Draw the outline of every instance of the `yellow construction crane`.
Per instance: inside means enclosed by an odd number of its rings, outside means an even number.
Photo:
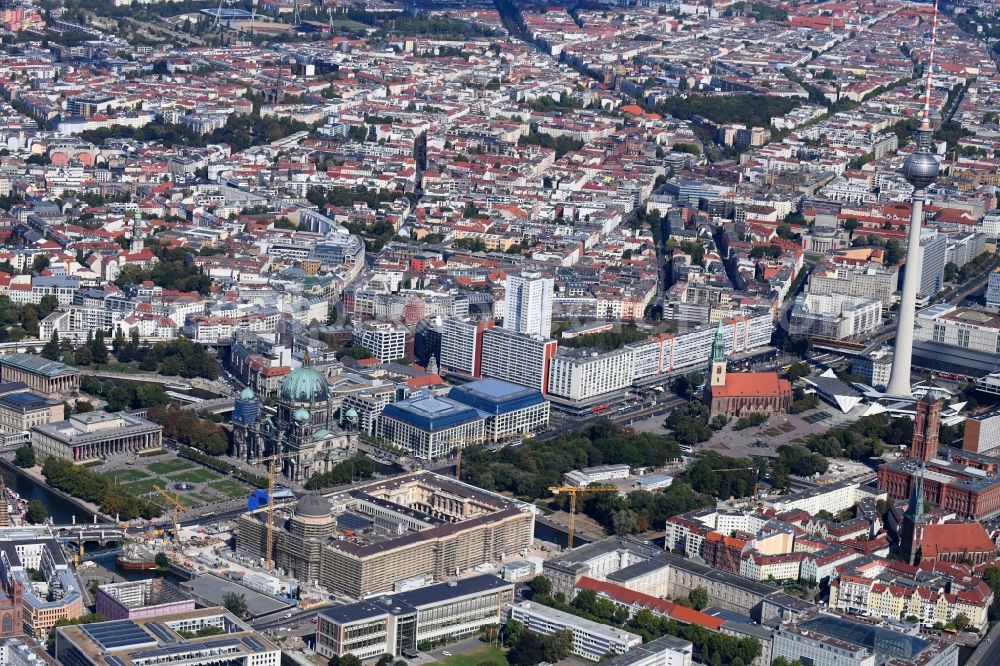
[[[268,486],[267,491],[268,497],[266,527],[266,538],[265,559],[268,571],[274,568],[273,554],[274,502],[273,498],[275,477],[276,471],[274,462],[298,456],[298,452],[284,452],[264,457],[254,459],[253,463],[259,463],[266,462],[268,466],[267,476],[268,478]]]
[[[575,528],[576,502],[578,493],[584,494],[590,492],[622,492],[620,487],[612,485],[593,485],[582,488],[576,486],[566,485],[564,486],[555,486],[549,487],[549,491],[555,495],[562,494],[569,494],[570,498],[570,508],[567,541],[567,551],[572,551]]]
[[[180,543],[181,539],[181,533],[179,513],[186,508],[179,500],[179,496],[170,494],[162,488],[158,486],[154,486],[154,490],[168,501],[173,506],[174,512],[174,535],[175,543]]]

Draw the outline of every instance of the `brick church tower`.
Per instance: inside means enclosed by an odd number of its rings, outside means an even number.
[[[938,455],[940,420],[943,403],[926,395],[916,402],[916,409],[914,435],[909,453],[909,457],[928,462],[934,459]]]

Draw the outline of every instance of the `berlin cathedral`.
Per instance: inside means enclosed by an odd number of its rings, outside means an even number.
[[[234,434],[232,455],[245,458],[249,463],[257,463],[259,459],[280,454],[284,456],[276,464],[286,479],[294,483],[304,483],[314,474],[327,472],[352,454],[356,446],[356,435],[347,433],[340,428],[335,418],[337,410],[325,377],[311,366],[307,358],[302,366],[292,371],[283,381],[278,392],[275,414],[262,415],[260,402],[250,389],[245,389],[237,399],[233,417]]]

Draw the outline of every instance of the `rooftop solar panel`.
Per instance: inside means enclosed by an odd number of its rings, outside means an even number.
[[[162,643],[172,643],[176,642],[171,633],[161,625],[155,622],[149,622],[144,626],[159,638]]]
[[[132,620],[118,620],[114,621],[84,625],[83,629],[103,650],[112,650],[127,647],[137,647],[156,644],[155,639]]]
[[[187,642],[151,650],[139,652],[131,655],[133,660],[155,657],[160,657],[187,652],[202,650],[211,650],[238,645],[240,640],[233,638],[225,638],[220,640],[200,642]]]
[[[244,643],[254,651],[257,652],[264,652],[267,648],[260,641],[255,638],[251,636],[247,636],[242,639]]]

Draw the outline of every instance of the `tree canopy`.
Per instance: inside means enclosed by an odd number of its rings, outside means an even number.
[[[471,446],[464,451],[463,479],[486,489],[498,491],[509,491],[521,496],[538,497],[546,496],[548,487],[560,483],[562,474],[574,469],[603,464],[628,464],[632,466],[662,466],[665,462],[679,458],[680,452],[676,442],[671,438],[623,429],[607,420],[601,419],[578,430],[547,440],[534,440],[529,445],[518,447],[507,447],[498,451],[490,451],[480,446]]]
[[[99,505],[102,513],[112,516],[117,516],[121,520],[129,520],[139,517],[148,519],[159,517],[162,513],[161,507],[136,495],[122,486],[117,485],[107,477],[82,466],[74,465],[71,461],[54,457],[47,457],[43,465],[42,472],[49,484],[56,488],[86,501],[94,502]]]

